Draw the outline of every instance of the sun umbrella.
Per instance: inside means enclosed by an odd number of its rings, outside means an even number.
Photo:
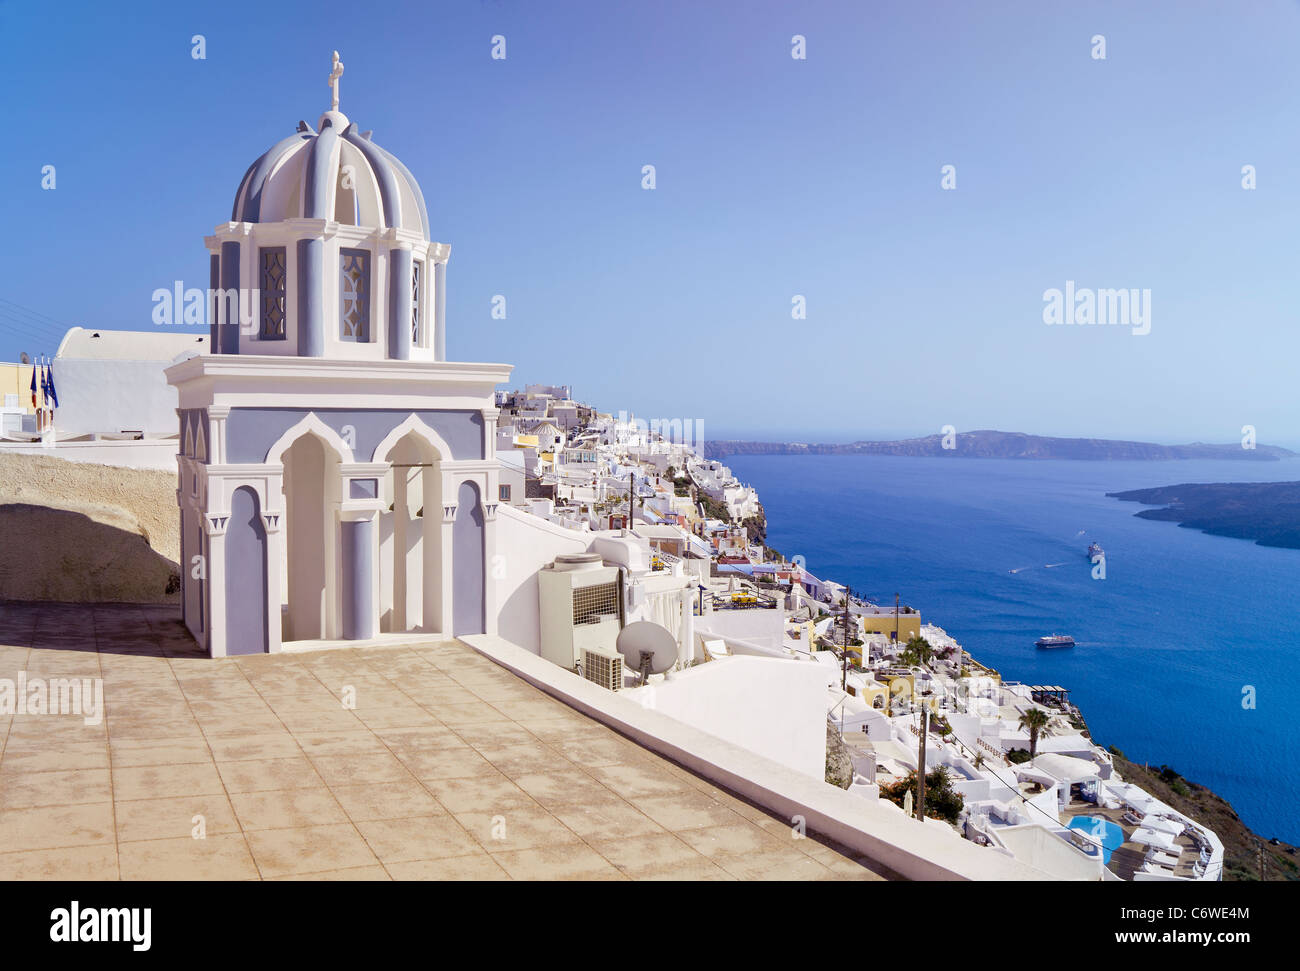
[[[1178,848],[1171,834],[1141,827],[1129,838],[1132,842],[1162,850],[1170,850]]]
[[[1171,834],[1175,836],[1180,835],[1184,828],[1182,824],[1170,819],[1154,816],[1147,816],[1142,822],[1142,827],[1157,831]]]

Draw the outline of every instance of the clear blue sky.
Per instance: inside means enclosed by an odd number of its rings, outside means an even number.
[[[155,287],[208,285],[203,236],[226,218],[243,171],[263,150],[327,108],[330,50],[343,54],[342,110],[408,165],[423,185],[436,238],[454,247],[448,274],[450,357],[516,363],[515,382],[570,382],[581,399],[648,417],[703,418],[706,434],[834,440],[987,428],[1174,441],[1235,441],[1249,422],[1264,443],[1300,441],[1296,269],[1300,204],[1300,11],[1294,3],[1094,2],[549,2],[26,4],[0,0],[3,221],[0,297],[64,323],[148,330]],[[1151,289],[1152,333],[1043,324],[1043,291],[1072,279],[1080,286]],[[0,313],[0,361],[54,350],[63,328],[34,317]],[[942,165],[956,165],[957,190],[940,190]],[[807,60],[790,58],[792,34],[807,36]],[[205,34],[207,60],[191,59],[191,35]],[[57,189],[40,189],[44,164],[57,165]],[[1092,35],[1106,35],[1107,60],[1090,57]],[[492,295],[507,297],[507,320],[491,319]],[[793,295],[807,297],[808,319],[791,320]],[[657,166],[657,189],[640,188],[644,164]],[[506,36],[506,60],[490,58],[492,35]],[[1244,164],[1257,168],[1258,189],[1241,189]]]

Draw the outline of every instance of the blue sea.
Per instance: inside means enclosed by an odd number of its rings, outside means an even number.
[[[1133,761],[1166,764],[1228,799],[1246,823],[1260,835],[1300,843],[1300,730],[1300,550],[1275,549],[1134,517],[1141,505],[1106,497],[1107,492],[1192,482],[1300,480],[1300,461],[1222,461],[1114,462],[831,456],[730,456],[725,460],[738,478],[756,487],[768,517],[768,543],[789,557],[801,555],[812,574],[846,583],[879,603],[892,605],[894,592],[1008,680],[1067,686],[1099,743],[1118,746]],[[1060,632],[1076,638],[1075,649],[1037,650],[1033,642],[1041,635]],[[1094,580],[1085,549],[1094,540],[1106,550],[1106,578]],[[1255,707],[1242,706],[1247,685],[1255,690]]]

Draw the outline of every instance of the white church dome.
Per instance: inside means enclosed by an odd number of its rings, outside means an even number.
[[[294,218],[330,219],[343,224],[380,228],[396,228],[418,232],[425,241],[431,239],[426,207],[419,184],[403,163],[372,140],[370,131],[361,132],[336,108],[326,112],[318,123],[319,132],[301,120],[296,133],[273,146],[249,167],[239,187],[232,210],[233,222],[269,223]]]

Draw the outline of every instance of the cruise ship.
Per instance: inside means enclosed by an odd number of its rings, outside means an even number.
[[[1053,634],[1041,637],[1036,641],[1036,647],[1044,649],[1073,647],[1075,644],[1073,637],[1068,635]]]

